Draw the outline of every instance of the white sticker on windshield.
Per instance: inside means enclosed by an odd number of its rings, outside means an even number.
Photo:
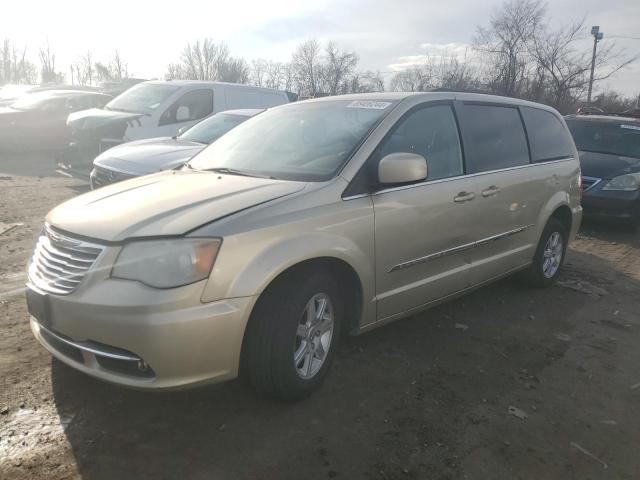
[[[640,130],[640,126],[632,125],[620,125],[621,128],[629,129],[634,130]]]
[[[375,101],[353,101],[347,105],[347,108],[354,108],[375,109],[384,109],[391,105],[391,102]]]

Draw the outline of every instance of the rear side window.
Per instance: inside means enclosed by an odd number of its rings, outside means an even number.
[[[451,106],[447,105],[434,105],[416,110],[400,121],[394,128],[391,135],[385,139],[378,149],[375,160],[376,171],[379,160],[388,154],[397,153],[413,153],[421,155],[427,160],[428,172],[427,180],[434,180],[463,175],[463,162],[456,121]]]
[[[480,105],[473,104],[462,106],[462,130],[465,143],[465,154],[468,166],[471,172],[479,172],[495,170],[529,164],[528,146],[523,125],[517,108],[508,106]]]
[[[544,110],[528,107],[521,107],[522,114],[526,127],[531,149],[532,162],[541,162],[570,157],[573,155],[573,145],[569,134],[559,119],[552,113]]]

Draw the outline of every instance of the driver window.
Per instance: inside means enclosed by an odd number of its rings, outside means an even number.
[[[193,90],[184,94],[171,105],[162,115],[158,125],[165,125],[192,121],[201,119],[209,115],[213,112],[213,89],[203,89]]]
[[[375,161],[376,168],[380,159],[391,153],[413,153],[421,155],[427,160],[428,172],[427,181],[458,176],[464,174],[462,155],[456,120],[450,105],[435,105],[414,111],[396,124],[391,133],[378,148]]]

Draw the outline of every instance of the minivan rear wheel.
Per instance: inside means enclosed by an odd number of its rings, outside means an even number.
[[[297,400],[305,397],[318,388],[324,379],[330,366],[340,334],[343,309],[342,299],[337,284],[329,274],[322,272],[305,273],[301,271],[278,280],[264,292],[255,308],[248,327],[244,353],[246,370],[253,385],[259,392],[284,400]]]
[[[534,256],[533,263],[523,274],[525,280],[531,285],[537,287],[545,287],[551,285],[556,279],[563,264],[565,259],[568,240],[568,234],[567,229],[564,224],[555,218],[551,218],[548,222],[542,234]]]

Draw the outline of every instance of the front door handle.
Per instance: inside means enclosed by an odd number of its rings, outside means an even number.
[[[475,198],[475,194],[472,192],[461,191],[454,198],[454,202],[461,203],[473,200]]]
[[[494,185],[492,185],[486,189],[481,192],[481,195],[486,198],[486,197],[490,197],[495,195],[499,193],[500,192],[500,188]]]

